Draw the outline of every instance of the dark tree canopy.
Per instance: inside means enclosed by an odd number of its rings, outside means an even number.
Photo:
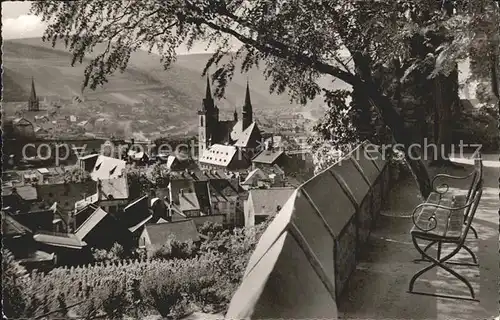
[[[176,60],[175,49],[185,44],[189,47],[196,43],[214,45],[216,50],[203,71],[203,76],[212,65],[218,66],[212,76],[217,83],[216,96],[222,96],[226,85],[236,71],[246,72],[257,65],[270,81],[270,92],[289,93],[292,100],[304,103],[321,94],[330,107],[338,101],[338,94],[334,93],[332,81],[339,79],[351,85],[364,102],[358,107],[367,112],[376,113],[389,128],[396,141],[406,145],[412,143],[399,111],[395,97],[401,96],[402,84],[416,78],[412,75],[416,70],[422,74],[419,81],[449,75],[456,70],[456,61],[470,54],[470,47],[479,45],[474,39],[485,30],[498,30],[498,0],[412,0],[292,0],[288,1],[264,0],[219,0],[121,1],[93,0],[64,2],[52,0],[35,2],[31,10],[49,24],[43,39],[51,42],[64,41],[73,54],[73,63],[80,62],[100,43],[107,48],[94,57],[85,72],[83,86],[93,89],[106,82],[109,75],[116,71],[125,69],[132,52],[145,48],[158,53],[166,69]],[[409,163],[421,186],[422,194],[429,193],[429,184],[422,163],[411,161]],[[498,49],[498,41],[487,32],[486,50]],[[235,38],[242,45],[234,52],[230,52]]]

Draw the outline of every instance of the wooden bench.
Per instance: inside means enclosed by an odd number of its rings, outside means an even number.
[[[473,260],[474,264],[460,263],[454,263],[455,264],[474,266],[478,266],[476,257],[470,248],[465,245],[465,241],[468,233],[472,226],[473,219],[482,194],[482,162],[480,158],[475,161],[475,170],[466,177],[473,177],[467,196],[456,196],[450,193],[447,184],[445,192],[435,190],[428,198],[427,201],[419,205],[413,210],[412,217],[414,225],[411,230],[412,241],[415,247],[420,253],[423,261],[427,261],[432,263],[415,274],[410,281],[409,288],[409,293],[414,293],[427,294],[413,291],[414,284],[418,277],[435,267],[440,267],[442,268],[466,284],[470,291],[472,299],[475,299],[474,291],[468,280],[449,267],[448,265],[452,263],[448,261],[462,249],[465,249],[471,256]],[[441,248],[443,243],[449,243],[456,246],[451,253],[441,258]],[[428,254],[427,250],[437,242],[437,257],[435,258]],[[429,244],[422,249],[419,244],[419,240],[429,241]],[[440,177],[452,178],[464,179],[464,177],[457,177],[446,175],[440,175]],[[431,295],[440,296],[435,294],[428,294]],[[438,176],[433,179],[434,182]],[[452,298],[452,296],[443,296],[448,297]]]

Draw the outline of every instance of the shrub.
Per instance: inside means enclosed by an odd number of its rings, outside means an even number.
[[[5,315],[9,318],[20,318],[24,313],[27,306],[26,298],[23,289],[26,276],[26,270],[18,263],[14,259],[14,257],[11,252],[6,249],[2,249],[2,265],[3,271],[2,278],[3,290],[2,288],[3,304],[3,308]]]
[[[453,134],[453,143],[459,145],[462,140],[464,144],[482,144],[482,151],[497,151],[500,141],[497,127],[498,123],[498,111],[496,108],[489,106],[484,106],[476,110],[466,110],[462,112],[459,121],[455,122]],[[459,150],[455,150],[455,152],[459,152]]]

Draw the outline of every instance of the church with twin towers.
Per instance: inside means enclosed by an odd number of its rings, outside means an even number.
[[[201,108],[198,112],[198,145],[199,163],[201,168],[210,169],[220,169],[235,170],[246,169],[251,163],[251,159],[256,153],[260,151],[262,135],[253,117],[253,109],[250,96],[249,84],[247,83],[245,97],[242,108],[241,119],[238,114],[236,107],[232,119],[222,120],[219,117],[219,108],[217,107],[213,98],[208,77],[207,78],[206,91]]]

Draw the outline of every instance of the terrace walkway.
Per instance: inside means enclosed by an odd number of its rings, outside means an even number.
[[[364,253],[349,281],[347,286],[337,303],[339,311],[339,319],[493,319],[499,315],[499,278],[500,271],[499,262],[499,222],[498,211],[500,204],[498,196],[498,179],[500,167],[497,155],[483,155],[484,165],[484,190],[480,204],[473,223],[479,235],[479,239],[475,239],[469,234],[467,242],[478,258],[480,267],[452,266],[470,280],[480,302],[442,298],[407,293],[408,284],[411,277],[427,263],[412,261],[419,257],[412,243],[409,232],[412,226],[412,220],[401,216],[411,214],[412,209],[421,202],[416,185],[410,176],[400,188],[394,188],[382,216],[378,220]],[[447,273],[439,269],[433,269],[418,280],[415,285],[415,290],[445,294],[468,296],[468,290],[465,285]],[[463,165],[465,169],[447,169],[445,173],[457,175],[464,175],[472,170],[473,164],[472,160],[462,158],[453,160]],[[464,193],[470,180],[458,182],[452,186]],[[461,251],[454,259],[468,258]],[[431,174],[442,173],[442,169],[430,169]],[[443,247],[443,256],[446,252],[446,246]]]

